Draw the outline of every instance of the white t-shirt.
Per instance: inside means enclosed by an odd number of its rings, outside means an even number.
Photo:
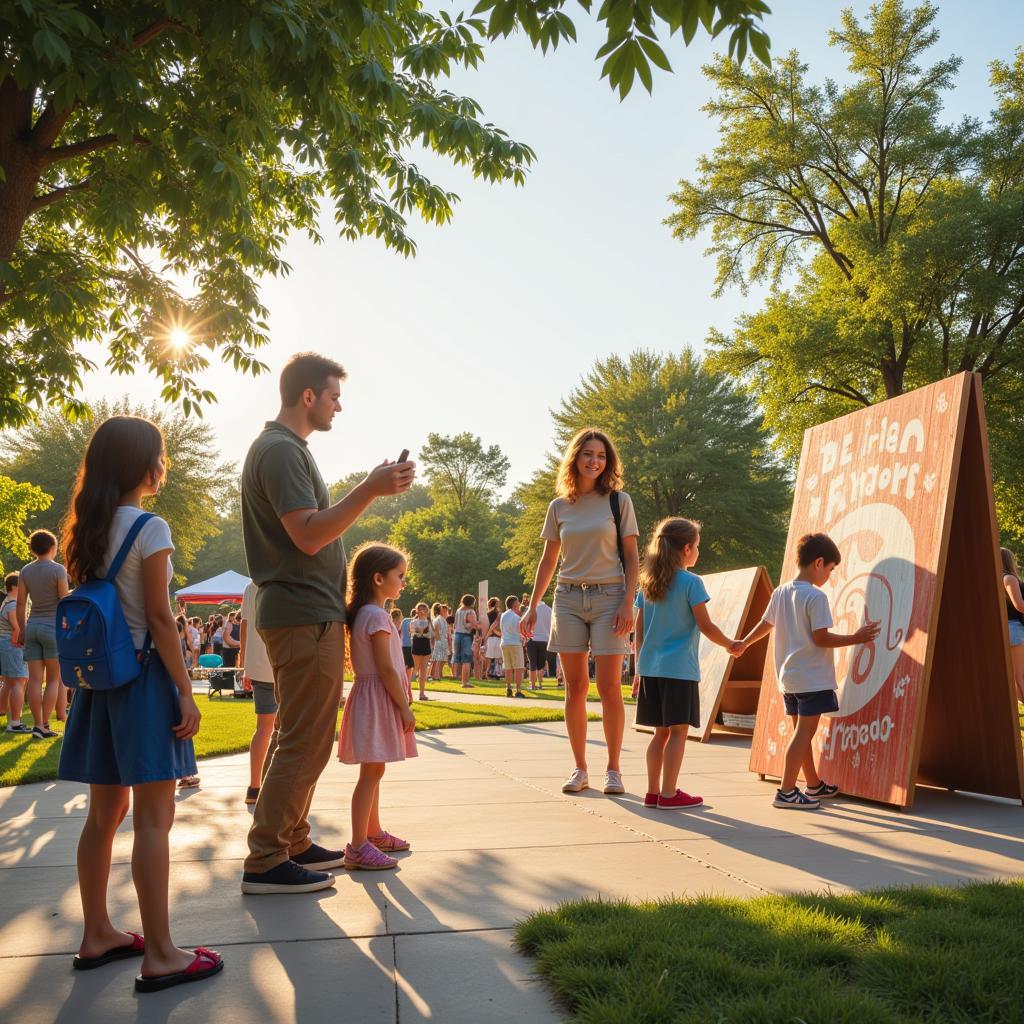
[[[189,639],[194,650],[198,651],[200,646],[200,641],[201,637],[200,632],[195,626],[188,626],[187,628]]]
[[[255,603],[258,586],[250,581],[243,594],[240,618],[247,623],[246,634],[245,675],[252,680],[267,683],[274,683],[274,676],[265,645],[255,626]]]
[[[521,645],[522,641],[519,627],[521,619],[518,613],[511,609],[507,609],[500,617],[501,637],[501,642],[503,646],[510,646]]]
[[[609,495],[596,492],[578,496],[574,503],[563,497],[556,498],[549,505],[541,534],[542,539],[560,542],[561,565],[557,581],[565,583],[614,583],[624,580],[624,570],[619,557],[614,518]],[[637,536],[639,532],[632,502],[627,492],[619,492],[622,537]]]
[[[161,517],[155,516],[145,523],[134,542],[114,581],[126,621],[137,649],[142,649],[148,628],[145,607],[143,571],[143,559],[161,551],[173,552],[174,546],[168,524]],[[137,517],[143,513],[142,509],[129,506],[120,506],[116,509],[110,530],[107,554],[101,572],[105,573]],[[173,576],[173,567],[168,559],[168,586]]]
[[[546,642],[549,640],[552,620],[552,609],[542,599],[536,606],[536,616],[535,623],[532,635],[532,640]]]
[[[773,593],[762,619],[774,625],[774,660],[779,689],[787,693],[803,693],[837,689],[832,648],[819,647],[814,643],[813,632],[818,629],[831,627],[833,622],[827,597],[821,590],[809,582],[794,580],[780,585]]]

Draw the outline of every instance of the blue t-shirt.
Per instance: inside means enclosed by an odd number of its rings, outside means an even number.
[[[400,629],[401,643],[402,647],[411,647],[412,645],[410,630],[410,625],[411,619],[405,616],[402,620]]]
[[[692,611],[693,606],[709,601],[709,595],[701,578],[689,571],[680,569],[664,598],[657,602],[646,600],[642,592],[638,592],[634,605],[643,610],[643,641],[637,664],[637,673],[642,676],[700,681],[699,652],[700,633]]]

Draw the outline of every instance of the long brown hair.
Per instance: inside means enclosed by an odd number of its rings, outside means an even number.
[[[373,601],[374,595],[373,575],[377,573],[385,574],[395,568],[403,561],[409,561],[404,552],[390,546],[373,542],[367,542],[357,548],[349,567],[346,609],[346,622],[351,633],[356,615],[361,607]]]
[[[68,511],[63,522],[61,532],[64,539],[64,561],[69,575],[80,583],[98,576],[107,559],[110,528],[121,498],[141,485],[149,473],[157,471],[160,458],[164,451],[164,441],[160,428],[142,416],[112,416],[99,425],[90,440],[76,477]]]
[[[594,486],[598,493],[605,494],[622,489],[623,483],[621,462],[610,438],[603,432],[594,428],[584,428],[577,433],[569,443],[563,456],[556,479],[556,493],[572,502],[577,500],[579,475],[577,461],[586,443],[595,440],[603,443],[606,453],[606,467]]]
[[[680,556],[685,547],[696,542],[700,535],[700,526],[698,522],[681,517],[667,517],[656,524],[641,568],[638,582],[645,599],[656,602],[663,599],[668,592],[680,566]]]
[[[1014,552],[1001,546],[1000,551],[1004,574],[1013,576],[1019,578],[1018,568]]]

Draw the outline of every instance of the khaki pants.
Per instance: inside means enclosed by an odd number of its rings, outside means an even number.
[[[308,816],[317,781],[328,762],[334,743],[343,674],[344,651],[343,626],[340,621],[260,630],[274,671],[275,691],[279,710],[248,838],[250,853],[245,862],[245,871],[256,873],[268,871],[310,847]]]

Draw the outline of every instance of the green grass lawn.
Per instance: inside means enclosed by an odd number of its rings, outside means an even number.
[[[554,721],[562,721],[563,715],[561,708],[515,706],[415,702],[413,706],[418,731],[447,728]],[[203,695],[197,700],[203,717],[200,733],[194,740],[197,757],[205,758],[248,750],[254,726],[253,702],[230,699],[208,699]],[[60,739],[42,740],[0,731],[0,787],[56,779]],[[26,713],[23,720],[32,725],[31,715]]]
[[[1020,968],[1020,941],[1024,919],[1024,881],[956,887],[894,888],[851,895],[774,897],[753,899],[707,898],[636,905],[583,900],[533,915],[518,927],[517,938],[522,949],[536,960],[540,974],[576,1024],[707,1024],[938,1024],[948,1022],[1019,1022],[1024,1020],[1024,973]]]
[[[477,692],[481,694],[495,696],[505,696],[507,688],[503,680],[471,680],[473,688],[464,690],[460,683],[447,677],[443,680],[428,682],[426,686],[427,691],[470,693]],[[543,683],[544,689],[529,691],[527,682],[523,684],[523,691],[527,698],[533,700],[556,701],[560,703],[564,701],[564,689],[558,688],[554,678],[546,678]],[[622,692],[626,704],[633,704],[637,703],[631,696],[631,686],[622,686]],[[587,700],[592,703],[599,700],[596,685],[591,682]],[[418,682],[414,679],[412,684],[414,692],[417,692]]]

